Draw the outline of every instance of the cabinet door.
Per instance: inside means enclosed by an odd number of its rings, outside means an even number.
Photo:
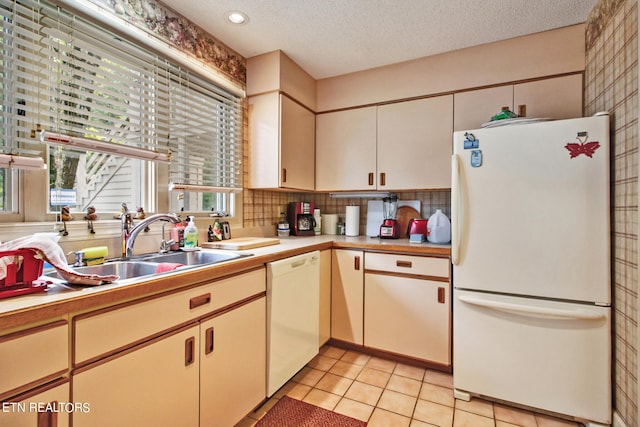
[[[330,113],[320,114],[316,117],[316,190],[326,191],[355,190],[367,190],[376,188],[376,107],[366,107]]]
[[[48,388],[44,387],[35,390],[26,397],[16,396],[18,397],[6,399],[0,415],[0,425],[15,427],[67,427],[69,424],[69,404],[61,407],[60,403],[73,402],[70,398],[68,381],[59,385]],[[91,402],[76,402],[72,403],[74,411],[81,412],[86,412],[91,410]],[[52,410],[48,412],[44,412],[48,408]]]
[[[453,95],[442,96],[378,106],[377,135],[377,152],[378,190],[396,190],[426,188],[451,188],[451,166],[453,119]]]
[[[253,96],[248,99],[249,142],[248,188],[277,188],[279,184],[280,165],[279,156],[279,95],[277,91],[257,96]]]
[[[407,277],[373,274],[365,273],[364,344],[367,346],[434,362],[450,366],[451,304],[449,290],[449,283]]]
[[[315,187],[315,114],[287,97],[280,94],[280,186],[287,188],[313,191]]]
[[[506,107],[513,111],[513,85],[502,86],[457,93],[454,96],[454,131],[477,129],[484,123],[490,121],[491,117],[498,113]]]
[[[364,289],[363,282],[364,253],[360,251],[342,250],[332,250],[332,259],[331,316],[331,336],[336,339],[362,345],[363,341],[363,293]]]
[[[72,402],[89,402],[91,406],[90,413],[76,413],[72,414],[74,427],[91,426],[198,426],[199,402],[199,366],[198,359],[199,337],[199,326],[195,325],[133,349],[129,353],[104,361],[73,376]]]
[[[237,423],[266,397],[266,299],[262,297],[205,322],[201,323],[201,337],[200,366],[201,374],[200,397],[200,426],[210,426],[231,427]]]
[[[331,250],[324,250],[320,252],[320,300],[319,339],[319,348],[327,342],[331,336],[331,269],[332,261]]]
[[[583,117],[583,105],[582,74],[573,75],[518,84],[514,86],[514,112],[532,118],[544,118],[563,119]]]

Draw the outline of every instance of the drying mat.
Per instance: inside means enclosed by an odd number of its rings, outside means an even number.
[[[284,395],[259,421],[254,427],[365,427],[367,423],[303,402]]]

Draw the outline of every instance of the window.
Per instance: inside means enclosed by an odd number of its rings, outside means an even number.
[[[173,183],[175,190],[169,193],[169,206],[161,208],[172,211],[232,211],[233,193],[241,188],[242,109],[240,99],[180,66],[146,49],[128,42],[107,30],[48,4],[34,0],[0,0],[0,12],[3,22],[2,97],[3,120],[2,143],[13,150],[41,146],[38,136],[48,145],[47,163],[49,167],[49,209],[55,213],[64,205],[70,205],[73,211],[82,211],[93,205],[99,213],[119,211],[122,201],[131,206],[144,206],[147,211],[157,210],[155,195],[158,188]],[[4,173],[0,178],[2,201],[11,198],[11,182]],[[163,158],[171,158],[167,166],[157,161]],[[166,176],[169,182],[158,182],[158,176]],[[2,209],[11,204],[2,203]]]

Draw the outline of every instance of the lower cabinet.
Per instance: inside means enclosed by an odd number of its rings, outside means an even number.
[[[336,249],[332,251],[331,307],[331,337],[335,339],[361,345],[363,344],[363,293],[364,251]]]
[[[450,311],[449,284],[422,279],[374,274],[366,273],[365,277],[364,340],[366,346],[384,350],[445,365],[450,365],[450,329],[449,315]]]
[[[266,395],[266,327],[263,326],[266,318],[266,309],[265,296],[226,313],[202,322],[200,332],[200,426],[233,426],[252,410]]]
[[[451,364],[451,337],[452,327],[451,304],[451,293],[449,277],[450,263],[448,259],[394,254],[365,253],[364,295],[364,346],[432,362],[449,368]]]
[[[204,284],[181,292],[135,301],[77,316],[74,320],[74,341],[76,361],[72,375],[72,402],[89,402],[90,412],[72,414],[73,427],[96,426],[201,426],[232,427],[266,397],[266,276],[264,267],[244,273]],[[126,331],[108,325],[129,325]],[[110,349],[102,345],[104,341],[110,341]],[[141,312],[151,317],[141,320]],[[87,325],[94,326],[92,334]],[[79,358],[77,353],[87,355]]]
[[[199,327],[197,323],[189,327],[170,333],[165,337],[141,346],[123,355],[119,355],[73,375],[72,401],[77,402],[89,402],[91,409],[89,413],[73,413],[73,427],[92,426],[198,426],[199,402],[199,364],[198,359]]]
[[[67,378],[33,390],[22,395],[12,397],[7,399],[3,399],[2,410],[0,410],[0,425],[15,427],[65,427],[69,426],[70,413],[75,412],[90,411],[90,406],[84,402],[71,403],[69,397],[69,383]]]

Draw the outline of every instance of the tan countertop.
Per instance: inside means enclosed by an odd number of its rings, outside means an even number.
[[[364,237],[351,237],[327,235],[304,237],[289,237],[280,239],[280,244],[236,252],[253,254],[253,256],[207,266],[203,266],[136,279],[124,280],[99,286],[67,288],[63,285],[55,285],[44,293],[28,295],[0,300],[0,330],[5,331],[40,322],[65,318],[71,313],[82,312],[146,296],[202,284],[222,277],[236,274],[263,266],[266,263],[311,251],[334,248],[406,253],[445,257],[450,256],[450,245],[442,245],[409,243],[408,239],[395,240]]]

